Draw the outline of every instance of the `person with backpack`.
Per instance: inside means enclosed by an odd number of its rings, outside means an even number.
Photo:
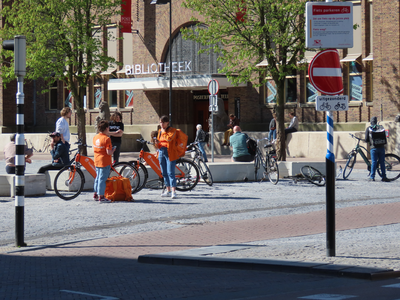
[[[161,128],[158,132],[158,137],[155,141],[155,145],[158,150],[158,157],[164,181],[166,188],[161,195],[161,197],[171,197],[171,199],[176,199],[176,183],[175,172],[176,160],[180,158],[176,147],[177,129],[173,128],[169,126],[169,116],[163,115],[160,119]]]
[[[251,155],[248,150],[247,142],[248,136],[245,134],[241,132],[241,128],[239,126],[235,126],[233,129],[233,134],[230,138],[230,144],[233,149],[233,153],[232,160],[234,162],[250,162],[254,160],[254,155]]]
[[[204,160],[204,162],[208,162],[207,156],[205,151],[204,148],[205,145],[207,141],[206,140],[206,133],[202,130],[202,126],[203,125],[199,124],[196,126],[197,132],[196,130],[196,135],[195,142],[198,142],[198,146],[203,156]]]
[[[372,117],[370,121],[370,126],[366,129],[365,134],[365,142],[370,144],[371,166],[369,181],[375,181],[375,174],[377,169],[378,163],[380,164],[382,181],[385,182],[389,182],[390,180],[386,178],[385,159],[385,144],[387,143],[386,138],[386,134],[383,126],[377,124],[377,117]]]

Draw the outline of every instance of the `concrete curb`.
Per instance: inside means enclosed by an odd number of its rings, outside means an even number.
[[[206,256],[207,254],[214,253],[216,248],[222,247],[225,251],[229,249],[230,251],[252,247],[250,245],[222,245],[181,251],[156,254],[149,254],[138,256],[138,263],[156,264],[197,267],[225,268],[232,269],[295,273],[301,273],[361,279],[374,280],[383,280],[400,276],[400,271],[395,271],[391,269],[363,267],[350,265],[344,265],[319,262],[311,262],[268,259],[238,258],[226,258]]]

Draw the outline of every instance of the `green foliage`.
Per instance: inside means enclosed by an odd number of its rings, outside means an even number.
[[[112,66],[115,60],[105,55],[100,39],[95,37],[105,26],[111,23],[112,17],[119,14],[122,0],[5,0],[1,16],[6,20],[4,28],[0,29],[0,39],[12,39],[17,35],[26,35],[27,49],[27,72],[26,79],[37,79],[42,78],[50,85],[56,80],[63,81],[74,97],[75,108],[78,116],[78,134],[85,144],[85,116],[83,108],[83,96],[90,77]],[[5,84],[15,79],[13,58],[14,52],[2,50],[1,74]]]
[[[305,1],[298,0],[184,0],[183,6],[197,12],[203,18],[200,20],[193,17],[192,22],[204,22],[208,27],[200,26],[194,31],[187,28],[182,30],[184,37],[201,43],[221,53],[219,60],[224,63],[224,68],[218,72],[225,73],[232,83],[251,82],[257,86],[265,84],[267,75],[275,81],[277,92],[276,105],[278,142],[277,147],[279,159],[285,160],[284,111],[284,92],[285,76],[292,75],[295,69],[304,69],[306,65],[296,64],[304,58],[305,46]],[[257,67],[256,65],[265,59],[268,63],[266,67]],[[245,13],[242,20],[237,20],[237,12]]]
[[[25,35],[27,42],[27,79],[34,79],[43,78],[51,82],[55,80],[63,80],[76,97],[79,88],[73,86],[75,81],[84,87],[92,75],[100,70],[105,70],[109,64],[114,62],[114,59],[107,57],[104,53],[99,40],[94,38],[94,34],[103,26],[109,24],[112,16],[116,14],[120,8],[121,1],[107,0],[24,0],[16,1],[8,0],[1,13],[6,20],[5,26],[0,32],[0,39],[12,39],[16,35]],[[13,79],[13,64],[3,64],[1,71],[3,79],[7,83]],[[3,57],[13,59],[13,53],[2,50]]]
[[[298,0],[252,0],[185,0],[182,6],[198,12],[203,18],[208,27],[199,27],[196,32],[184,29],[184,37],[195,40],[212,48],[216,51],[222,53],[220,60],[224,63],[225,67],[219,71],[226,74],[234,83],[259,80],[260,72],[268,76],[272,76],[275,81],[282,80],[297,68],[296,63],[303,58],[303,54],[305,47],[305,33],[304,24],[305,2]],[[265,68],[259,68],[255,66],[265,58],[269,65]],[[237,14],[240,10],[245,13],[242,21],[237,21]],[[264,83],[266,79],[262,78],[260,84]],[[192,21],[199,22],[194,17]]]

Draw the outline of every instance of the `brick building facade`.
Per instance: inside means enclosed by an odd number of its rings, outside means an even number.
[[[114,57],[125,66],[111,68],[92,80],[87,90],[86,101],[86,120],[89,127],[93,125],[98,114],[98,104],[100,100],[109,102],[111,112],[117,108],[122,113],[126,131],[132,130],[139,131],[141,126],[157,126],[159,117],[168,113],[169,104],[168,71],[159,73],[153,72],[160,63],[169,63],[169,5],[151,5],[149,0],[132,0],[132,33],[121,33],[118,29],[119,20],[104,29],[104,33],[111,33],[124,39],[103,40],[110,56]],[[399,112],[400,106],[398,97],[400,88],[399,65],[400,56],[399,45],[400,37],[399,2],[378,0],[368,1],[353,1],[353,21],[360,26],[354,31],[354,48],[339,50],[342,60],[344,94],[349,95],[349,111],[334,112],[334,121],[343,125],[367,122],[373,114],[386,121],[392,121]],[[198,46],[193,42],[183,41],[180,32],[180,28],[195,25],[190,20],[193,12],[181,7],[182,0],[172,1],[172,62],[191,62],[191,72],[177,72],[173,74],[172,111],[173,125],[186,130],[189,135],[193,135],[196,124],[200,123],[207,129],[208,109],[208,98],[207,81],[214,78],[220,81],[220,96],[224,101],[226,112],[239,115],[244,130],[268,130],[268,126],[274,106],[274,83],[270,81],[263,87],[257,89],[250,83],[235,87],[228,83],[222,74],[217,75],[218,63],[215,55],[197,54]],[[37,81],[25,83],[25,116],[26,130],[39,132],[53,129],[60,110],[69,100],[67,91],[60,82],[51,89],[49,93],[41,94],[42,84]],[[287,78],[285,93],[287,111],[295,111],[300,121],[310,130],[316,130],[313,126],[326,120],[325,113],[315,111],[315,97],[318,93],[310,86],[307,71],[302,71]],[[16,84],[10,84],[0,90],[0,122],[4,132],[12,131],[15,123],[15,96]],[[304,63],[308,63],[315,53],[307,52]],[[125,65],[130,65],[135,72],[127,73]],[[71,126],[77,125],[74,115],[71,120]]]

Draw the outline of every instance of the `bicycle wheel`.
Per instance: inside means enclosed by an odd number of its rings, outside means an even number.
[[[301,174],[310,182],[316,185],[320,186],[324,186],[325,184],[325,178],[320,171],[315,168],[311,166],[303,166],[300,171],[301,171]]]
[[[71,200],[77,197],[82,191],[84,186],[85,180],[83,172],[79,169],[72,165],[71,166],[67,166],[61,169],[57,174],[54,180],[54,190],[57,196],[64,200]]]
[[[213,178],[209,168],[205,162],[201,159],[197,163],[201,178],[206,183],[210,186],[214,185],[213,184]]]
[[[353,169],[356,162],[356,153],[352,152],[351,152],[347,161],[345,167],[343,171],[343,179],[347,179],[351,173]]]
[[[278,163],[275,157],[270,157],[269,162],[269,168],[265,169],[266,173],[267,172],[270,182],[274,184],[275,185],[278,183],[279,179],[279,172]]]
[[[133,164],[138,172],[140,181],[138,186],[134,193],[136,193],[143,189],[144,186],[145,188],[145,185],[148,179],[148,173],[147,169],[143,164],[138,161],[130,161],[129,163]]]
[[[386,176],[390,181],[394,181],[400,177],[400,157],[394,154],[386,154],[385,157],[385,162]],[[378,165],[377,171],[380,176],[381,176],[381,174],[380,165]]]
[[[177,159],[175,171],[176,183],[176,189],[180,191],[188,191],[193,189],[197,184],[199,180],[199,172],[197,166],[190,160],[183,158]]]
[[[132,193],[136,193],[135,192],[139,185],[140,181],[139,173],[138,172],[134,166],[130,163],[126,162],[120,162],[115,164],[114,164],[110,171],[109,177],[118,176],[120,175],[124,177],[129,179],[132,189]]]
[[[258,179],[258,170],[260,169],[261,165],[261,161],[259,156],[258,153],[257,153],[254,159],[254,165],[255,177],[255,181],[259,180]]]

